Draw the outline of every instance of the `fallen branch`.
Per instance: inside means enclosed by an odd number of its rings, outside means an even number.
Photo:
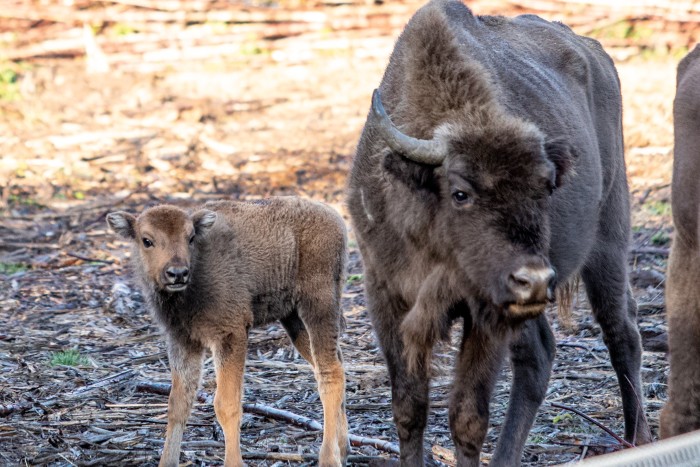
[[[628,448],[634,447],[634,445],[630,443],[612,431],[612,430],[601,423],[578,410],[572,407],[552,402],[549,404],[553,407],[561,409],[570,411],[578,415],[588,421],[588,422],[592,423],[604,431],[616,440],[622,445]]]
[[[317,454],[303,453],[305,454],[295,453],[265,452],[244,452],[242,455],[243,459],[250,460],[263,460],[289,462],[315,462],[319,459]],[[350,465],[361,464],[368,464],[377,461],[385,461],[388,459],[377,456],[349,455],[346,462]]]
[[[18,412],[23,412],[28,410],[32,408],[33,404],[30,402],[23,401],[25,402],[14,403],[10,404],[0,404],[0,416],[7,416],[13,413]]]
[[[275,408],[255,403],[257,404],[243,404],[244,412],[251,413],[277,420],[288,422],[311,431],[322,431],[322,425],[313,419],[284,410]],[[395,444],[381,439],[365,437],[349,434],[350,443],[354,446],[370,446],[383,451],[395,454],[400,454],[399,446]],[[136,384],[136,390],[142,392],[147,392],[164,395],[169,395],[171,384],[163,383],[145,382],[141,381]],[[197,399],[202,402],[206,401],[207,395],[201,391],[197,391]]]
[[[376,449],[395,454],[400,455],[400,450],[399,446],[391,442],[374,438],[365,437],[349,434],[349,439],[352,446],[370,446]]]
[[[310,430],[317,431],[322,431],[322,425],[318,422],[310,418],[287,411],[259,404],[243,404],[243,408],[245,412],[253,413],[281,421],[287,421]],[[377,449],[396,454],[401,454],[398,446],[390,442],[374,438],[365,437],[349,434],[349,440],[353,446],[371,446]]]
[[[131,378],[135,374],[133,370],[127,370],[109,376],[83,387],[77,389],[67,394],[57,395],[43,401],[39,401],[35,403],[41,407],[50,407],[60,402],[64,402],[68,399],[76,398],[96,389],[113,384],[118,381]],[[3,405],[0,404],[0,416],[6,416],[16,412],[22,412],[28,410],[34,406],[34,403],[26,401],[18,403]]]
[[[639,247],[637,248],[630,249],[630,254],[647,254],[663,256],[669,256],[670,250],[669,248],[659,247]]]
[[[253,452],[242,452],[242,458],[248,460],[261,460],[291,462],[316,462],[318,459],[318,454],[308,453],[263,452],[251,451]],[[184,449],[221,448],[225,446],[224,442],[211,440],[196,440],[192,441],[185,441],[181,444]],[[374,461],[385,461],[388,459],[378,456],[354,455],[349,455],[346,462],[351,465],[362,464],[368,464]],[[160,446],[164,445],[164,440],[160,439],[146,439],[149,444]]]
[[[115,262],[112,260],[106,260],[94,258],[87,257],[71,251],[66,252],[66,254],[71,257],[79,259],[84,261],[91,262],[97,262],[107,264],[112,264]]]
[[[165,383],[161,383],[142,381],[138,381],[135,386],[135,390],[139,392],[143,392],[162,395],[169,396],[171,388],[171,384]],[[203,391],[199,390],[196,395],[197,401],[202,402],[206,402],[207,400],[208,394]]]
[[[126,370],[121,372],[120,372],[101,379],[86,386],[77,389],[66,395],[61,396],[61,399],[70,398],[80,395],[82,395],[93,390],[114,384],[116,382],[131,378],[135,373],[133,370]]]
[[[2,242],[4,247],[20,248],[33,249],[50,249],[55,250],[62,249],[60,245],[53,243],[45,243],[23,242]]]
[[[243,404],[243,408],[245,412],[261,415],[268,418],[282,421],[286,421],[311,431],[322,431],[322,425],[317,421],[307,417],[283,410],[255,403],[256,404]]]

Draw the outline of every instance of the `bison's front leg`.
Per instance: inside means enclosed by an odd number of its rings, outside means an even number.
[[[489,403],[507,343],[506,331],[485,332],[479,329],[473,329],[470,335],[466,329],[457,364],[449,411],[449,423],[456,449],[457,465],[461,467],[476,467],[480,465],[479,457],[488,427],[489,413]]]
[[[391,296],[387,291],[386,284],[374,281],[372,272],[368,269],[366,275],[366,285],[368,300],[368,305],[374,328],[387,363],[392,391],[392,408],[399,438],[401,466],[424,466],[424,454],[423,437],[428,415],[429,401],[428,397],[429,379],[427,368],[422,367],[413,373],[409,372],[405,358],[403,342],[397,328],[405,312],[401,307],[401,300]]]
[[[174,467],[179,465],[179,459],[180,447],[186,422],[190,414],[196,391],[200,381],[203,349],[195,344],[179,341],[175,339],[168,339],[168,353],[172,376],[172,385],[168,405],[168,419],[165,443],[159,465],[161,467]]]
[[[457,299],[452,296],[452,291],[459,289],[451,283],[450,275],[446,273],[444,266],[437,266],[424,281],[420,288],[416,302],[401,323],[400,331],[404,346],[403,355],[406,361],[410,372],[421,371],[428,371],[432,355],[432,349],[435,343],[442,338],[446,338],[449,330],[449,310],[440,305],[454,303]]]
[[[508,408],[496,450],[490,464],[493,467],[511,467],[520,465],[523,448],[539,407],[545,398],[556,347],[553,334],[545,316],[541,315],[536,319],[525,322],[520,334],[511,344],[511,359],[513,375]]]

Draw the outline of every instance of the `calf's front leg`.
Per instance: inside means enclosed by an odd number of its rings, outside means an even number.
[[[175,467],[179,465],[179,459],[180,447],[186,423],[191,411],[197,389],[199,385],[201,374],[203,349],[196,344],[169,339],[168,344],[168,353],[172,376],[172,388],[169,396],[168,409],[168,419],[165,444],[159,464],[160,467]]]
[[[224,466],[229,467],[244,466],[240,449],[240,427],[242,415],[242,403],[243,381],[247,343],[248,327],[242,326],[226,336],[212,349],[214,358],[217,388],[214,400],[215,413],[224,433],[225,441],[225,459]]]

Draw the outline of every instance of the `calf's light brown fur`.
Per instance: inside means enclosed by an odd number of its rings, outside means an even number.
[[[669,326],[670,374],[669,381],[669,400],[662,412],[660,421],[661,435],[664,438],[700,429],[700,227],[698,223],[700,202],[700,47],[696,47],[689,55],[680,62],[677,75],[677,90],[674,105],[674,159],[672,189],[672,203],[675,233],[669,261],[666,291],[666,301]]]
[[[344,223],[337,213],[323,204],[289,197],[247,203],[228,201],[212,202],[191,213],[170,205],[155,206],[136,217],[122,211],[107,215],[108,224],[118,234],[133,241],[133,260],[138,280],[150,307],[165,331],[172,374],[172,390],[169,398],[166,440],[160,466],[177,466],[184,429],[201,376],[203,350],[209,347],[214,357],[217,387],[214,406],[226,440],[225,466],[243,466],[239,443],[244,368],[248,331],[253,327],[280,320],[298,351],[313,367],[324,411],[324,431],[319,463],[325,466],[344,465],[348,451],[347,422],[344,409],[345,380],[338,340],[343,323],[340,305],[346,254],[346,232]]]

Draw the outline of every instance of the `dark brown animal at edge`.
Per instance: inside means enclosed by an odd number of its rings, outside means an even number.
[[[670,373],[669,380],[669,399],[661,414],[660,424],[661,434],[664,438],[700,429],[700,187],[700,47],[696,48],[679,63],[677,75],[677,89],[674,104],[674,156],[672,186],[672,207],[675,230],[669,261],[666,288],[666,302],[669,330]]]
[[[370,317],[387,362],[392,390],[392,407],[400,441],[402,465],[421,465],[425,462],[423,435],[428,415],[429,362],[433,343],[447,335],[454,320],[463,320],[463,334],[450,401],[449,421],[459,466],[477,466],[489,419],[489,403],[500,365],[509,352],[513,373],[510,403],[490,466],[519,466],[524,443],[546,391],[555,351],[554,337],[543,311],[556,292],[579,276],[584,283],[595,318],[601,327],[621,389],[626,439],[637,444],[652,441],[642,404],[640,337],[636,325],[636,306],[627,281],[627,257],[630,229],[628,192],[623,151],[620,87],[614,65],[596,41],[575,35],[568,27],[529,15],[512,18],[476,16],[458,0],[434,0],[417,12],[398,39],[360,139],[349,183],[348,203],[366,270],[365,281]]]
[[[137,218],[123,211],[107,215],[107,223],[116,233],[133,242],[132,258],[140,284],[149,305],[165,332],[172,375],[172,390],[169,398],[166,440],[160,466],[177,466],[183,433],[200,380],[204,348],[213,352],[217,385],[214,407],[225,436],[225,466],[243,466],[239,443],[244,367],[249,328],[280,320],[298,351],[313,367],[323,407],[324,429],[319,461],[322,466],[344,465],[348,454],[347,422],[344,407],[345,380],[338,340],[344,322],[340,307],[346,257],[346,230],[342,217],[323,204],[294,198],[273,198],[265,201],[249,203],[226,201],[208,203],[191,214],[175,206],[161,205],[146,210]]]

